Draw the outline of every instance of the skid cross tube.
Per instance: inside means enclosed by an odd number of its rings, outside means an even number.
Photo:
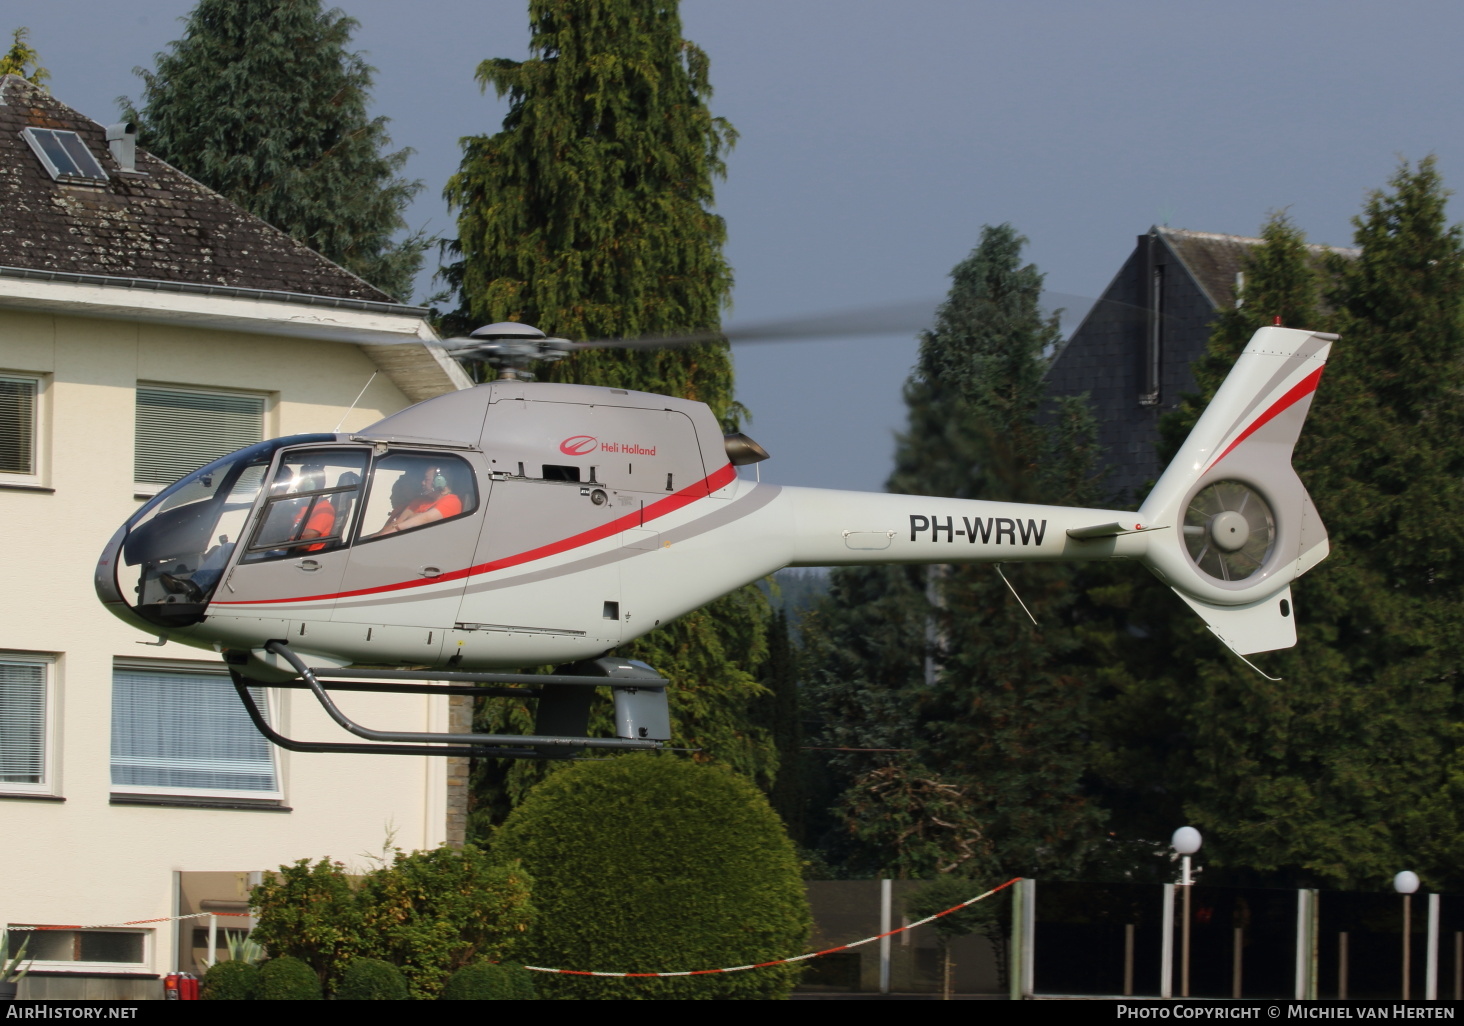
[[[302,678],[330,717],[345,730],[369,741],[395,743],[416,743],[501,746],[505,745],[544,747],[593,748],[629,750],[653,750],[662,747],[659,742],[629,738],[589,738],[536,735],[462,734],[431,732],[378,731],[357,724],[340,711],[318,680],[315,674],[286,643],[272,640],[265,643],[266,650],[285,659]],[[597,683],[611,683],[611,678],[594,678]]]

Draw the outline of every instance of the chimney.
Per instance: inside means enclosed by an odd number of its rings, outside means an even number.
[[[136,172],[136,125],[132,122],[122,122],[106,126],[106,137],[109,148],[113,157],[124,172]]]

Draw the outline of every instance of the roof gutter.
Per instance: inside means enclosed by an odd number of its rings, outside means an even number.
[[[284,291],[101,275],[63,271],[22,268],[0,265],[0,278],[13,278],[124,289],[250,299],[419,317],[424,317],[430,312],[429,308],[393,303],[324,296]]]

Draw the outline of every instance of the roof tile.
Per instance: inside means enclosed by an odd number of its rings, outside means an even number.
[[[122,172],[106,144],[104,127],[66,106],[26,80],[14,75],[0,78],[0,266],[39,269],[288,292],[372,302],[392,302],[391,297],[169,165],[138,149],[135,175]],[[106,183],[81,185],[53,181],[20,134],[28,125],[76,132],[110,176]]]

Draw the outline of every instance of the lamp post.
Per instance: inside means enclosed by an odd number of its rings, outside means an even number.
[[[1181,885],[1183,889],[1181,968],[1181,997],[1189,997],[1191,920],[1191,855],[1200,849],[1202,842],[1201,834],[1193,827],[1185,826],[1175,830],[1171,840],[1171,847],[1182,856],[1182,872]]]
[[[1400,872],[1394,877],[1393,886],[1403,899],[1402,975],[1402,998],[1407,1001],[1410,997],[1411,953],[1411,895],[1418,890],[1420,883],[1419,878],[1414,872],[1405,870]]]

